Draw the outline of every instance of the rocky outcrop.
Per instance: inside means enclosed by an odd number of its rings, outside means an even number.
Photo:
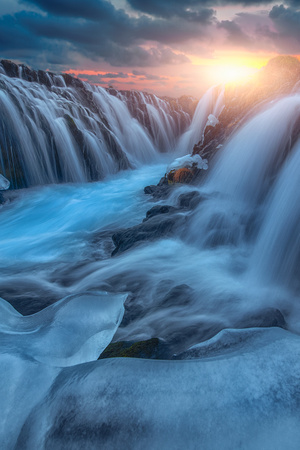
[[[116,247],[112,254],[113,256],[123,252],[144,241],[152,241],[157,239],[174,235],[177,229],[181,226],[184,219],[171,212],[170,214],[163,213],[150,218],[141,224],[123,231],[116,232],[112,237],[115,247]]]
[[[167,175],[168,184],[169,183],[183,183],[188,184],[192,182],[197,172],[198,171],[193,171],[193,169],[185,168],[181,168],[176,170],[171,170]]]
[[[141,224],[135,226],[125,230],[120,230],[112,235],[112,239],[115,246],[112,256],[119,254],[133,247],[146,241],[152,241],[157,239],[170,237],[176,234],[176,231],[181,228],[186,219],[186,217],[180,213],[184,210],[194,209],[199,203],[206,199],[197,191],[192,191],[179,196],[177,205],[176,207],[168,205],[157,205],[152,208],[146,213],[146,217]]]

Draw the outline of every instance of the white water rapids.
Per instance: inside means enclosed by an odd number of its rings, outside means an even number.
[[[21,191],[0,208],[0,293],[11,305],[1,300],[1,366],[2,428],[0,432],[2,448],[13,449],[141,448],[270,449],[297,449],[299,441],[300,323],[299,293],[300,221],[299,183],[300,165],[300,142],[290,138],[300,117],[300,96],[296,94],[269,104],[234,134],[221,151],[201,185],[175,188],[169,198],[159,202],[177,207],[180,194],[192,191],[198,191],[203,199],[194,210],[178,212],[184,219],[180,228],[172,237],[144,242],[111,258],[112,246],[111,236],[117,230],[140,224],[148,209],[157,204],[143,193],[144,186],[157,183],[168,163],[153,155],[149,146],[152,163],[111,175],[99,182],[40,186]],[[153,361],[126,359],[95,360],[111,340],[139,341],[154,337],[160,338],[169,345],[173,353],[182,354],[182,361]],[[279,310],[284,317],[286,330],[266,327],[269,317],[278,317]],[[124,140],[140,135],[132,129]]]

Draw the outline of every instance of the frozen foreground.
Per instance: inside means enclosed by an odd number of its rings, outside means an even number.
[[[187,360],[167,361],[120,358],[97,361],[91,361],[107,344],[115,332],[123,313],[123,296],[104,296],[96,293],[65,299],[32,316],[23,317],[1,299],[1,416],[1,448],[46,449],[153,448],[258,449],[299,449],[300,394],[299,389],[300,365],[300,338],[282,329],[225,330],[207,342],[195,346],[185,354]]]

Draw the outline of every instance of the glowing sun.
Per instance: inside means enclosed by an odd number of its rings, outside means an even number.
[[[257,70],[252,67],[243,66],[231,65],[223,65],[218,67],[218,78],[224,83],[232,83],[241,81],[246,78],[250,77]]]

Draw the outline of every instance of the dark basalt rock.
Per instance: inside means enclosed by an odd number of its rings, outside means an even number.
[[[38,82],[38,73],[34,70],[33,70],[28,67],[24,65],[21,65],[22,73],[22,78],[27,81],[32,82]]]
[[[18,77],[19,74],[19,70],[18,65],[9,60],[2,60],[0,61],[6,73],[9,77]]]
[[[49,89],[51,86],[51,75],[48,71],[47,73],[41,70],[38,70],[37,74],[38,80],[39,83],[48,87]]]
[[[79,79],[72,76],[68,74],[65,73],[61,76],[63,76],[65,82],[68,87],[73,87],[81,89],[84,89],[84,86],[83,82]]]
[[[146,218],[142,221],[144,222],[153,217],[162,214],[167,214],[172,213],[178,211],[178,209],[172,206],[168,205],[161,205],[163,206],[158,205],[151,208],[146,214]]]
[[[203,196],[197,191],[192,191],[180,195],[179,198],[177,207],[166,205],[157,205],[147,211],[146,216],[142,223],[131,228],[119,231],[112,235],[112,239],[115,246],[116,247],[112,253],[112,256],[125,251],[137,244],[146,241],[150,241],[174,235],[178,229],[182,226],[186,219],[186,217],[179,213],[183,210],[193,209],[201,202],[207,198]],[[156,192],[156,188],[160,190],[166,186],[149,186],[145,188],[145,193],[150,193],[155,196]],[[164,195],[166,195],[166,191],[164,191]]]
[[[119,231],[112,236],[112,239],[116,247],[112,254],[112,256],[125,251],[137,244],[146,241],[152,241],[164,237],[172,236],[177,228],[181,225],[184,218],[174,214],[159,214],[138,225],[123,231]]]
[[[193,191],[183,194],[181,194],[178,199],[178,207],[181,209],[193,209],[197,207],[199,203],[207,199],[207,197],[202,195],[197,191]]]
[[[160,185],[154,185],[146,186],[144,189],[144,193],[147,195],[152,195],[154,199],[158,200],[160,199],[164,199],[168,197],[173,187],[174,186],[170,186],[167,184],[164,184]]]

